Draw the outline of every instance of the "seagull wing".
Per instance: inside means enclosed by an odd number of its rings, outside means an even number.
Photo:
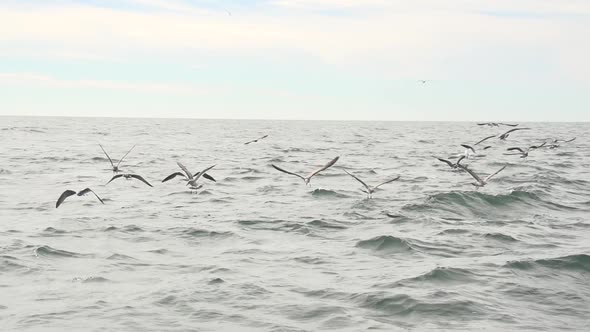
[[[463,155],[456,161],[456,165],[459,166],[460,166],[460,162],[467,157],[464,155]],[[452,163],[450,166],[452,167]]]
[[[567,140],[563,140],[564,143],[568,143],[573,141],[577,138],[575,136],[574,138]]]
[[[81,196],[82,196],[90,192],[94,194],[99,201],[103,204],[104,204],[104,202],[94,191],[89,188],[85,188],[85,189],[81,191],[76,195]]]
[[[182,164],[179,162],[177,162],[177,165],[184,171],[186,175],[189,180],[192,179],[193,179],[192,173]]]
[[[201,176],[205,177],[207,171],[208,171],[216,166],[217,165],[213,165],[206,168],[200,172],[195,175],[193,180],[196,184],[196,182]]]
[[[491,174],[485,178],[485,182],[488,182],[491,178],[499,173],[507,167],[507,165],[505,165],[497,171],[495,173]]]
[[[524,150],[519,147],[510,147],[512,148],[508,148],[507,151],[519,151],[524,154],[525,152]]]
[[[332,166],[338,161],[339,157],[340,156],[337,156],[325,165],[309,174],[307,177],[307,179],[311,179],[312,177],[321,172]]]
[[[248,145],[249,144],[258,141],[256,140],[250,140],[252,141],[245,142],[244,145]]]
[[[211,181],[216,182],[216,180],[211,176],[205,173],[204,175],[203,173],[203,177]],[[195,175],[195,177],[199,175],[200,173],[199,171],[198,173],[195,173],[194,177]]]
[[[370,187],[364,182],[361,179],[345,170],[344,170],[345,172],[359,182],[366,188],[368,192],[370,192],[372,191]]]
[[[497,124],[506,126],[515,127],[519,125],[517,124],[511,124],[503,123],[499,123]]]
[[[302,176],[298,174],[291,172],[285,170],[273,164],[271,164],[272,167],[281,172],[292,175],[296,176],[304,180],[305,182],[305,178]]]
[[[56,203],[56,208],[58,208],[63,202],[66,198],[76,194],[76,192],[72,190],[66,190],[61,194]]]
[[[490,136],[489,136],[485,138],[484,138],[473,145],[477,145],[491,138],[497,137],[495,136],[497,135],[492,135]]]
[[[435,158],[442,162],[446,163],[449,167],[453,167],[453,163],[448,160],[440,158]]]
[[[542,147],[546,145],[547,142],[546,141],[544,142],[540,145],[532,146],[529,147],[529,150],[533,149],[537,149]]]
[[[151,184],[142,177],[139,175],[133,174],[129,174],[130,177],[137,179],[141,181],[147,185],[151,187],[154,187]]]
[[[479,126],[489,125],[489,123],[477,123],[478,127]]]
[[[401,176],[397,176],[397,177],[384,182],[379,184],[373,188],[374,190],[381,186],[382,185],[390,183],[395,181],[399,179],[400,177]]]
[[[176,177],[176,176],[180,176],[184,177],[186,176],[182,173],[180,172],[176,172],[172,174],[171,174],[165,178],[165,179],[161,181],[164,182],[165,182],[170,180]]]
[[[113,168],[115,167],[114,163],[113,162],[108,154],[102,146],[100,143],[99,145],[104,153],[107,157]]]
[[[470,169],[466,166],[459,166],[466,171],[479,183],[483,183],[483,182],[480,177],[476,174]]]
[[[118,174],[114,176],[111,178],[112,179],[108,181],[106,185],[107,185],[114,180],[123,176],[122,174]]]
[[[125,157],[133,150],[136,145],[134,145],[119,161],[117,165],[117,167],[118,167]]]
[[[461,144],[461,146],[465,148],[471,150],[475,155],[475,151],[474,148],[470,146],[465,144]]]

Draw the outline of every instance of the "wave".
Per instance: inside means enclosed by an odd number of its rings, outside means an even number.
[[[43,256],[47,257],[68,258],[76,258],[93,257],[93,254],[84,254],[67,251],[53,248],[49,246],[45,245],[34,249],[34,254],[38,257]]]
[[[436,267],[430,271],[415,277],[404,279],[381,286],[380,287],[392,288],[398,286],[414,286],[414,284],[428,283],[443,284],[453,284],[458,283],[462,284],[476,281],[475,280],[475,274],[466,269],[447,267]]]
[[[590,272],[590,255],[584,254],[577,254],[554,258],[510,261],[504,265],[505,267],[522,270],[530,270],[541,267],[546,268],[560,270]]]
[[[509,235],[500,233],[487,233],[483,235],[486,238],[495,240],[503,242],[516,242],[519,241],[515,238]]]
[[[536,207],[545,207],[554,210],[566,211],[577,210],[577,208],[572,207],[542,199],[538,194],[527,191],[512,190],[509,194],[502,194],[494,195],[476,191],[460,192],[462,191],[438,193],[428,197],[424,203],[418,204],[408,204],[401,208],[406,211],[420,212],[439,211],[461,216],[469,216],[486,217],[494,213],[505,213],[509,210],[519,210],[528,209]]]
[[[331,197],[338,198],[345,198],[350,197],[332,190],[322,189],[316,189],[311,192],[312,196],[322,198],[333,198]]]
[[[383,235],[384,236],[379,236],[366,240],[358,241],[355,246],[360,248],[373,250],[375,251],[391,253],[396,252],[406,252],[414,250],[412,246],[407,240],[393,236]]]
[[[393,295],[384,292],[374,293],[356,295],[353,299],[362,307],[384,312],[390,315],[403,316],[414,315],[443,317],[444,316],[453,317],[462,316],[473,317],[473,315],[484,312],[476,302],[465,300],[452,300],[431,302],[417,299],[405,294],[399,294]],[[440,291],[439,298],[447,294]]]
[[[234,233],[230,231],[221,232],[211,231],[200,229],[198,229],[190,227],[181,231],[181,234],[185,237],[196,237],[203,238],[201,237],[214,238],[225,238],[230,237],[234,235]]]
[[[97,276],[98,277],[92,276],[90,277],[85,277],[87,278],[80,277],[76,277],[72,280],[73,282],[90,283],[99,283],[110,282],[112,281],[108,279],[103,277]]]

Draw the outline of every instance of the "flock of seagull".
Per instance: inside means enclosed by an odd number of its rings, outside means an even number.
[[[472,144],[460,144],[465,149],[464,153],[452,156],[447,159],[434,157],[455,170],[466,171],[475,181],[472,185],[478,189],[485,186],[493,177],[505,169],[508,165],[505,165],[495,172],[483,178],[478,175],[467,165],[460,163],[464,160],[469,159],[481,150],[486,150],[492,147],[491,145],[479,146],[483,143],[497,137],[501,140],[506,140],[512,133],[522,130],[530,130],[530,128],[518,127],[518,124],[511,124],[495,122],[485,122],[476,125],[492,127],[508,126],[513,128],[499,135],[490,135]],[[209,166],[196,173],[192,173],[182,163],[176,162],[181,171],[174,172],[166,177],[160,182],[164,183],[177,177],[182,177],[191,191],[197,191],[204,185],[196,182],[202,178],[215,182],[217,181],[207,173],[217,165]],[[576,139],[575,137],[567,140],[552,138],[545,139],[541,144],[531,145],[527,147],[511,147],[506,150],[512,153],[504,153],[508,155],[520,155],[520,158],[527,158],[531,151],[545,147],[553,149],[558,147],[563,143],[569,143]],[[134,149],[135,145],[115,164],[103,146],[98,144],[110,163],[113,176],[106,184],[108,184],[117,179],[123,178],[128,180],[133,179],[140,181],[148,186],[153,187],[145,178],[140,175],[131,173],[123,173],[119,167],[124,159]],[[286,174],[295,176],[303,180],[305,184],[309,185],[311,178],[331,167],[339,160],[337,156],[324,165],[305,176],[284,169],[274,164],[269,165],[276,170]],[[400,176],[388,180],[371,187],[355,175],[345,170],[343,171],[364,186],[361,191],[367,194],[367,198],[371,198],[373,194],[380,186],[399,180]],[[61,194],[56,203],[56,209],[69,197],[74,195],[81,196],[91,193],[104,205],[104,201],[90,188],[86,188],[78,192],[68,189]],[[268,137],[268,134],[244,143],[244,145],[255,143]],[[451,160],[457,158],[456,162]]]
[[[472,156],[477,154],[476,146],[489,140],[496,137],[503,141],[507,139],[514,132],[522,130],[530,130],[530,128],[518,127],[518,124],[511,124],[496,122],[487,122],[483,123],[477,123],[478,126],[498,127],[502,126],[515,127],[499,135],[491,135],[484,138],[471,145],[467,144],[460,144],[465,149],[465,153],[452,156],[448,159],[458,158],[455,162],[435,156],[439,161],[443,162],[453,169],[467,172],[475,181],[472,185],[477,189],[484,186],[496,175],[505,169],[508,165],[505,165],[495,172],[484,178],[481,177],[466,165],[461,163],[464,159],[468,159]],[[541,144],[537,144],[526,147],[510,147],[505,150],[510,152],[504,155],[518,155],[522,158],[527,158],[530,152],[544,147],[554,149],[560,146],[560,143],[568,143],[574,141],[576,137],[566,140],[551,138],[543,139]],[[480,150],[487,150],[493,146],[487,145]],[[481,148],[477,147],[478,150]]]

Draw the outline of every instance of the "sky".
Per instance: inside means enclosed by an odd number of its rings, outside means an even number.
[[[265,119],[416,121],[590,121],[590,0],[194,0],[1,0],[0,5],[0,115],[139,117]]]

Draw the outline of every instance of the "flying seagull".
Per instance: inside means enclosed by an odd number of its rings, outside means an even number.
[[[85,188],[85,189],[77,193],[75,191],[71,190],[67,190],[62,193],[58,199],[56,203],[56,208],[57,208],[63,203],[65,199],[73,195],[82,196],[90,192],[94,194],[99,201],[104,205],[104,201],[93,191],[89,188]]]
[[[520,130],[528,130],[531,128],[513,128],[499,136],[499,139],[504,140],[509,136],[512,132]]]
[[[476,151],[474,147],[472,147],[478,145],[481,143],[485,142],[485,141],[494,137],[496,137],[496,135],[490,135],[480,140],[474,144],[472,145],[465,144],[461,144],[461,146],[465,148],[466,150],[464,154],[468,159],[470,155],[470,152],[472,152],[472,154],[476,154]],[[489,148],[491,148],[491,146],[486,146],[482,148],[482,150],[486,150]]]
[[[181,176],[182,177],[187,181],[189,180],[184,173],[180,172],[176,172],[172,174],[171,174],[161,181],[164,182],[169,181],[177,176]],[[211,181],[216,182],[216,180],[211,176],[207,174],[203,174],[203,177]],[[199,175],[199,171],[198,173],[195,173],[194,176],[195,176]]]
[[[373,193],[376,189],[382,185],[398,180],[401,176],[397,176],[396,178],[388,180],[373,187],[368,186],[366,183],[361,180],[361,179],[345,170],[344,169],[345,172],[359,182],[364,186],[366,190],[360,189],[365,193],[366,193],[368,198],[371,198]]]
[[[447,165],[453,169],[455,169],[462,165],[460,163],[463,159],[467,158],[463,155],[454,163],[446,159],[435,157],[440,161],[446,163]]]
[[[131,178],[133,178],[141,181],[147,185],[151,187],[153,187],[151,184],[142,177],[140,175],[132,174],[118,174],[114,176],[107,182],[107,185],[114,180],[122,177],[128,180]]]
[[[482,187],[483,187],[488,183],[491,178],[499,173],[506,168],[507,165],[505,165],[497,171],[494,173],[488,176],[484,179],[482,179],[470,169],[466,166],[462,165],[458,166],[463,169],[469,173],[476,181],[477,182],[471,184],[477,188]]]
[[[484,123],[477,123],[478,126],[484,126],[495,127],[499,127],[500,125],[514,127],[518,126],[518,124],[512,124],[502,123],[490,122],[486,122]]]
[[[544,141],[546,142],[550,142],[550,145],[547,146],[548,148],[553,149],[557,148],[560,146],[559,142],[566,143],[568,143],[573,141],[577,138],[575,137],[572,138],[568,140],[557,139],[553,139],[549,138]]]
[[[187,176],[187,184],[185,185],[189,186],[190,184],[190,188],[194,190],[201,189],[202,185],[198,186],[197,181],[201,176],[205,177],[207,171],[208,171],[216,166],[217,165],[214,165],[210,166],[199,172],[194,175],[182,164],[178,161],[177,164],[185,173],[186,178]]]
[[[285,170],[273,164],[271,164],[272,167],[281,172],[299,177],[300,178],[304,181],[306,185],[309,184],[312,177],[321,172],[332,166],[338,161],[339,157],[340,156],[337,156],[325,165],[310,173],[308,176],[304,177],[298,174],[291,172]]]
[[[531,150],[537,149],[542,147],[545,146],[546,142],[544,142],[540,145],[536,146],[534,145],[527,148],[513,147],[507,149],[507,151],[518,151],[517,153],[505,154],[508,155],[520,155],[520,158],[526,158]]]
[[[115,165],[110,157],[100,143],[99,145],[104,153],[107,157],[112,166],[112,169],[114,173],[116,173],[120,172],[119,167],[120,164],[127,155],[132,151],[135,146],[135,145],[120,159],[116,165]]]
[[[244,143],[244,145],[246,145],[256,142],[263,139],[269,136],[267,135],[265,135],[261,137],[250,141]]]

